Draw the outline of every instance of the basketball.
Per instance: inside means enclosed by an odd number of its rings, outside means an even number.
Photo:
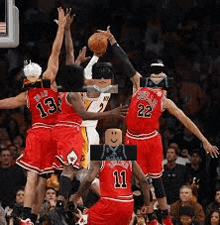
[[[100,33],[94,33],[88,40],[88,46],[91,51],[98,54],[104,54],[106,51],[108,45],[108,41],[106,36],[104,34]]]

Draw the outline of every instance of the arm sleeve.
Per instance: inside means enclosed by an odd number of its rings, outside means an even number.
[[[90,61],[86,67],[84,71],[84,75],[85,79],[92,79],[92,67],[98,60],[100,58],[94,55],[93,56]]]

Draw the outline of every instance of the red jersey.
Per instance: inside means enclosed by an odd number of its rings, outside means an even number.
[[[82,118],[80,116],[74,109],[70,103],[68,102],[67,97],[68,93],[66,92],[60,92],[58,97],[60,113],[59,113],[57,121],[58,121],[58,124],[63,124],[76,126],[80,126],[82,122]]]
[[[156,130],[158,130],[159,126],[159,119],[161,115],[162,111],[162,97],[165,96],[165,92],[161,90],[144,87],[140,88],[139,88],[137,92],[132,96],[128,111],[127,118],[126,116],[127,129],[130,133],[138,135],[143,134],[149,134]]]
[[[102,161],[102,166],[99,173],[100,187],[101,197],[112,198],[122,200],[129,200],[133,199],[132,191],[131,187],[132,167],[132,162],[130,161]]]
[[[58,93],[55,91],[49,88],[33,88],[28,90],[27,101],[27,106],[29,109],[31,113],[32,119],[32,126],[35,125],[44,124],[53,125],[56,123],[58,112]]]

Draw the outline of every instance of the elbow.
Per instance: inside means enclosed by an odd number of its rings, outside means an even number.
[[[88,115],[87,116],[86,112],[80,112],[79,114],[82,119],[85,120],[89,120],[90,119]]]

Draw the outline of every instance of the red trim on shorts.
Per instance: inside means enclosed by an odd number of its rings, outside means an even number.
[[[20,166],[26,170],[37,173],[37,174],[42,175],[40,174],[50,173],[54,173],[54,171],[53,167],[49,167],[42,170],[37,167],[31,165],[21,160],[21,159],[23,156],[23,154],[21,154],[21,156],[16,160],[16,164]]]
[[[114,201],[125,202],[133,202],[134,201],[133,197],[132,199],[121,199],[106,197],[101,197],[101,198]]]
[[[158,178],[160,178],[161,177],[163,172],[159,172],[161,173],[149,173],[148,176],[155,179]]]
[[[31,128],[33,129],[36,128],[50,128],[50,129],[54,127],[54,125],[47,124],[41,123],[34,123]]]
[[[150,133],[144,134],[139,134],[139,135],[131,133],[130,131],[129,133],[129,129],[128,131],[127,129],[126,136],[133,139],[149,139],[155,137],[158,133],[158,131],[156,130]]]

